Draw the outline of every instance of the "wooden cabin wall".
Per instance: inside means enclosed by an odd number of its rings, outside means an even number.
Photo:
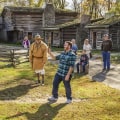
[[[94,29],[90,29],[90,38],[89,36],[90,42],[91,44],[93,49],[101,49],[101,46],[103,39],[102,39],[104,34],[109,33],[109,31],[106,27],[106,30],[105,28],[101,29],[96,29],[98,28]]]
[[[9,18],[11,22],[8,22],[11,24],[8,26],[13,26],[8,28],[7,26],[7,31],[11,32],[10,31],[13,33],[14,29],[15,30],[19,31],[15,34],[17,35],[13,34],[13,37],[9,37],[14,39],[9,40],[11,39],[8,40],[12,42],[12,41],[15,42],[22,40],[25,35],[28,35],[28,32],[31,32],[33,36],[34,35],[38,33],[41,34],[42,34],[41,28],[42,26],[42,14],[36,13],[38,14],[33,13],[35,14],[31,13],[12,13],[12,14],[11,18]],[[24,34],[21,34],[21,30],[23,33]],[[7,19],[6,22],[7,23],[8,23]]]
[[[1,16],[0,18],[0,30],[4,29],[3,28],[3,21]]]
[[[61,37],[62,43],[60,44],[62,44],[66,41],[70,41],[72,39],[76,39],[76,26],[72,26],[64,28],[60,31],[63,31],[61,33]]]
[[[42,24],[42,14],[34,14],[36,13],[32,14],[26,13],[27,14],[23,13],[19,14],[21,13],[14,13],[12,21],[13,20],[15,24],[14,26],[19,30],[19,29],[23,29],[25,31],[29,31],[27,32],[31,31],[32,33],[32,31],[37,32],[41,30]]]
[[[78,17],[74,15],[60,14],[55,14],[55,22],[56,26],[58,24],[63,24],[63,23],[72,21]]]
[[[113,49],[118,50],[120,50],[120,22],[114,25],[110,26],[109,30],[111,39],[112,39],[113,47]]]

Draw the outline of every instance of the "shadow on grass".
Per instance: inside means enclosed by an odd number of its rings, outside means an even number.
[[[15,115],[8,117],[5,119],[10,119],[19,117],[24,115],[27,119],[28,120],[53,120],[58,113],[61,108],[62,108],[67,104],[58,104],[57,106],[57,104],[54,106],[50,105],[52,104],[46,103],[42,105],[41,105],[38,110],[34,113],[25,112],[23,113],[19,113]]]
[[[75,72],[72,77],[72,79],[80,79],[78,78],[83,77],[89,74],[83,73],[77,73]]]
[[[92,77],[92,81],[95,82],[95,81],[98,82],[102,82],[106,79],[106,75],[107,73],[105,70],[104,72],[100,72],[93,76]]]
[[[28,84],[30,85],[19,85],[14,87],[6,88],[5,90],[1,90],[0,93],[0,100],[14,100],[21,96],[25,95],[29,90],[29,89],[33,89],[34,87],[38,87],[38,85],[32,85]]]

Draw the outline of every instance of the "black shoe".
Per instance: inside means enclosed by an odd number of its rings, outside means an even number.
[[[41,84],[41,81],[39,80],[35,83],[37,84]]]
[[[109,69],[105,70],[108,72],[111,70]]]
[[[42,81],[41,85],[44,86],[44,81]]]
[[[102,69],[103,73],[106,69],[104,68]]]

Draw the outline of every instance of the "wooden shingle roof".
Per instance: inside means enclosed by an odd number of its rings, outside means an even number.
[[[34,13],[43,13],[43,12],[45,8],[35,7],[19,7],[9,6],[5,6],[2,12],[4,12],[6,9],[10,10],[12,12],[16,12],[23,13],[27,12]],[[78,15],[78,13],[71,10],[65,10],[59,9],[55,9],[55,13],[58,14],[72,15],[74,16]],[[3,14],[4,13],[2,13],[2,14]]]
[[[93,24],[89,24],[85,27],[88,28],[105,28],[117,23],[120,22],[120,15],[116,15],[114,16],[113,16],[107,19],[104,18],[104,19],[97,22],[91,23]]]
[[[45,27],[41,28],[44,30],[59,30],[59,29],[71,26],[80,24],[80,20],[78,19],[76,19],[70,22],[65,22],[64,24],[54,25],[54,28],[53,26]]]

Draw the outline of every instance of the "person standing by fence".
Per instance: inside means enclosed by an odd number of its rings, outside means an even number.
[[[30,47],[29,56],[30,61],[32,66],[32,68],[35,72],[37,74],[38,82],[36,83],[40,84],[40,82],[43,86],[44,84],[44,77],[45,73],[44,66],[47,61],[47,55],[48,49],[47,45],[43,42],[41,36],[37,34],[35,37],[35,42],[32,43]],[[40,74],[42,77],[42,81],[40,81]]]
[[[24,48],[29,48],[30,46],[30,41],[29,41],[27,36],[25,36],[23,41],[22,44]]]
[[[112,42],[109,38],[109,35],[108,34],[104,34],[103,39],[103,41],[101,47],[102,52],[103,64],[103,71],[105,71],[107,69],[108,72],[110,69],[110,52],[112,49]]]

